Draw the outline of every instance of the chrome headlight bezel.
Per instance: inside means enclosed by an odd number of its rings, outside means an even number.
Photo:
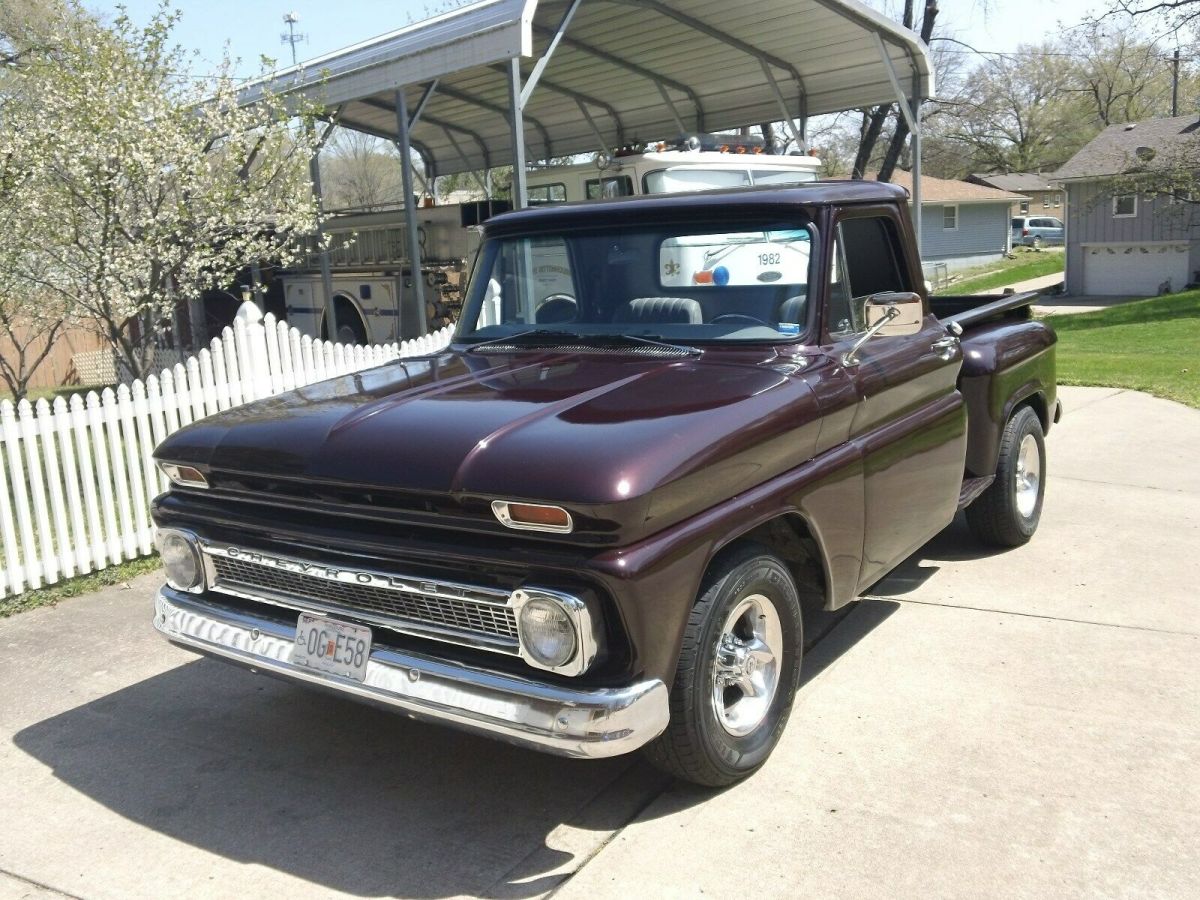
[[[208,587],[208,574],[204,555],[201,549],[199,538],[191,532],[185,530],[172,528],[163,528],[158,530],[156,537],[156,543],[163,565],[163,570],[168,586],[177,591],[196,594],[204,593]],[[194,576],[187,584],[184,579],[177,578],[179,571],[173,573],[168,557],[169,549],[168,545],[181,540],[190,557],[194,570]]]
[[[587,671],[599,654],[601,643],[599,620],[588,603],[574,595],[552,590],[534,587],[524,587],[513,592],[512,601],[518,625],[519,654],[524,661],[533,668],[568,676],[578,676]],[[522,624],[522,612],[525,606],[532,601],[547,602],[556,606],[564,613],[574,632],[574,646],[572,655],[559,665],[548,665],[540,661],[528,647]]]

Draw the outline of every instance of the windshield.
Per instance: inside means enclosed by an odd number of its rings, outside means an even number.
[[[808,299],[815,233],[812,223],[782,223],[774,220],[748,223],[595,230],[488,239],[481,248],[457,332],[458,340],[484,341],[537,331],[583,338],[652,338],[675,342],[797,340],[808,333],[810,318]]]

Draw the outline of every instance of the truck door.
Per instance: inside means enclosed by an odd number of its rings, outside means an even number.
[[[927,310],[922,331],[913,335],[870,338],[857,353],[858,365],[842,365],[856,392],[857,400],[848,438],[859,447],[864,464],[865,536],[860,588],[867,587],[947,525],[956,513],[965,456],[966,427],[964,402],[955,385],[962,358],[958,343]],[[823,331],[829,353],[841,361],[866,330],[865,305],[870,296],[889,291],[911,291],[918,281],[901,243],[902,228],[894,210],[841,210],[836,219]]]

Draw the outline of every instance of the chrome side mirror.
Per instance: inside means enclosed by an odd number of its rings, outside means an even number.
[[[882,326],[877,333],[882,336],[907,336],[919,333],[923,327],[924,317],[924,305],[919,294],[905,292],[888,292],[874,295],[868,299],[865,310],[867,323],[869,329],[882,322]],[[894,309],[895,315],[889,314]]]
[[[866,301],[865,312],[868,329],[842,358],[843,366],[851,367],[859,365],[858,353],[867,341],[877,336],[909,336],[921,332],[924,320],[924,305],[919,294],[907,292],[887,292],[871,296]]]

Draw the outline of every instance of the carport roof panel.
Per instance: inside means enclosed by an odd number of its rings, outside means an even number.
[[[533,159],[599,150],[597,138],[580,107],[581,102],[609,146],[671,137],[680,130],[657,86],[665,88],[687,129],[713,131],[781,119],[778,95],[763,71],[764,60],[793,118],[893,102],[897,98],[888,71],[878,52],[881,39],[904,92],[926,98],[933,91],[932,70],[926,48],[915,34],[855,0],[762,0],[744,6],[716,0],[584,0],[525,108],[526,140]],[[545,51],[566,10],[567,0],[485,0],[308,62],[247,86],[245,98],[252,101],[265,86],[276,91],[301,91],[340,114],[342,125],[396,139],[395,90],[405,88],[410,110],[415,107],[427,82],[440,80],[412,134],[415,147],[435,162],[439,175],[512,162],[504,62],[517,56],[526,77]]]

